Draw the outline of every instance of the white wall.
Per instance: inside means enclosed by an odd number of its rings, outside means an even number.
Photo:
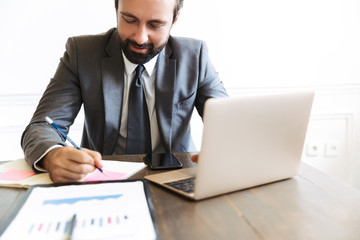
[[[289,86],[331,84],[358,83],[360,78],[359,66],[360,62],[360,2],[356,0],[308,0],[302,1],[272,0],[242,1],[224,0],[220,2],[215,0],[186,0],[178,23],[173,30],[173,34],[205,39],[209,46],[212,59],[227,87],[233,88],[284,85]],[[102,32],[116,25],[116,21],[113,0],[16,0],[1,0],[0,5],[0,29],[1,33],[0,56],[0,80],[6,82],[0,89],[1,94],[13,94],[33,92],[42,92],[57,66],[59,59],[63,53],[66,40],[69,36]]]
[[[0,3],[0,30],[1,36],[0,53],[0,63],[1,65],[0,78],[3,83],[1,88],[0,93],[4,94],[35,93],[42,93],[57,67],[59,60],[65,49],[65,43],[68,37],[74,35],[103,32],[111,27],[116,26],[116,20],[113,0],[59,0],[55,1],[43,0],[21,0],[17,1],[9,0],[2,0]]]
[[[30,1],[26,0],[0,0],[0,7],[0,79],[1,83],[0,94],[0,110],[1,114],[0,123],[0,160],[8,160],[20,158],[23,154],[20,145],[20,139],[22,132],[29,121],[45,88],[56,70],[60,57],[64,54],[66,40],[70,36],[84,34],[94,34],[103,32],[116,25],[115,9],[113,0],[34,0]],[[80,118],[72,129],[71,135],[76,142],[80,142],[81,126]]]
[[[360,98],[360,77],[360,0],[305,0],[299,1],[277,0],[236,1],[232,0],[186,0],[178,22],[173,30],[172,34],[203,39],[208,43],[212,60],[231,95],[237,95],[246,92],[272,91],[277,89],[313,87],[317,92],[306,145],[323,149],[326,142],[337,140],[338,155],[329,159],[321,149],[316,156],[304,153],[304,160],[342,180],[360,186],[360,170],[358,145],[360,137],[359,105],[355,102]],[[21,132],[30,119],[37,103],[49,80],[53,76],[59,60],[63,53],[66,40],[69,36],[103,32],[116,25],[116,20],[113,0],[0,0],[0,79],[1,83],[0,94],[0,140],[1,160],[14,159],[23,156],[19,145]],[[201,121],[195,118],[193,128],[198,147],[201,139]],[[81,130],[81,123],[73,128],[71,135],[78,141]],[[339,166],[341,174],[328,169],[330,165]],[[332,133],[325,139],[321,138],[328,132]]]
[[[360,75],[359,67],[360,61],[360,1],[354,0],[304,0],[300,1],[278,0],[235,1],[231,0],[224,0],[220,2],[215,0],[185,0],[185,6],[182,17],[183,22],[177,26],[176,33],[188,35],[206,39],[210,47],[214,62],[228,87],[259,87],[279,85],[293,86],[304,85],[359,83]]]

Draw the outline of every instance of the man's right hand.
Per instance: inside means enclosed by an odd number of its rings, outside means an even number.
[[[74,182],[79,181],[86,177],[87,174],[92,172],[96,169],[95,165],[100,168],[102,168],[101,157],[100,153],[98,152],[83,148],[79,150],[73,147],[66,146],[53,149],[45,155],[44,159],[40,163],[49,173],[51,179],[55,182]]]

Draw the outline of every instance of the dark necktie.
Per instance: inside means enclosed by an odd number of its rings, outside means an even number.
[[[147,106],[141,82],[141,76],[144,70],[144,65],[138,65],[136,69],[136,73],[135,78],[132,83],[130,88],[129,99],[128,116],[127,137],[126,154],[135,154],[150,153],[152,152],[151,145],[151,139],[150,126]]]

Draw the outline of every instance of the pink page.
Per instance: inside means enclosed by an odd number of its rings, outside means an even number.
[[[84,179],[84,181],[88,182],[93,181],[99,181],[116,180],[121,180],[125,178],[126,177],[126,173],[115,172],[106,170],[104,170],[105,175],[98,170],[95,170],[94,172]]]
[[[35,175],[35,172],[31,171],[21,170],[12,169],[0,174],[0,180],[7,180],[18,181],[24,179],[25,179],[34,175]]]

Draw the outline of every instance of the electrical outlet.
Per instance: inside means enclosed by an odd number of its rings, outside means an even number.
[[[325,156],[328,157],[334,157],[338,156],[339,152],[339,144],[336,142],[326,142],[325,147]]]
[[[309,143],[311,144],[307,144],[306,151],[306,155],[310,157],[315,157],[319,155],[320,151],[320,145],[316,143]]]

